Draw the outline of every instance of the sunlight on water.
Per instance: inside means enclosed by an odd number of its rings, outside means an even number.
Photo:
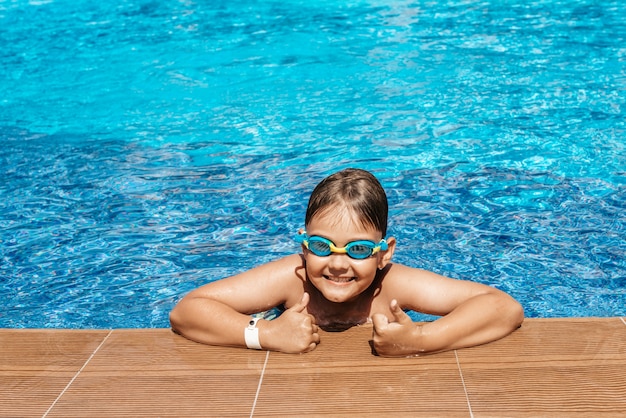
[[[175,301],[192,288],[298,250],[291,237],[303,221],[308,194],[321,177],[351,165],[374,171],[388,191],[391,210],[390,232],[400,240],[396,261],[503,288],[522,302],[528,316],[626,316],[626,133],[626,12],[618,1],[444,2],[404,1],[161,1],[111,2],[14,0],[0,3],[0,92],[0,294],[5,304],[0,323],[4,327],[163,327]]]

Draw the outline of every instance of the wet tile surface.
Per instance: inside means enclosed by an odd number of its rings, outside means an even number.
[[[299,356],[273,353],[270,357],[253,416],[370,416],[374,417],[389,416],[424,416],[469,417],[469,412],[454,352],[419,358],[390,359],[373,356],[369,342],[372,332],[371,327],[349,329],[343,333],[323,334],[321,343],[315,351]]]
[[[0,416],[12,417],[31,416],[43,416],[105,338],[109,331],[81,331],[69,330],[65,331],[45,330],[10,330],[0,330]]]
[[[388,359],[373,356],[369,343],[371,328],[359,327],[340,333],[324,333],[319,347],[311,353],[295,355],[231,348],[211,347],[191,342],[165,329],[129,330],[0,330],[0,417],[169,416],[328,416],[487,417],[622,417],[626,404],[626,324],[622,318],[565,319],[530,319],[517,331],[505,339],[479,347],[414,358]]]
[[[527,321],[526,325],[508,338],[484,346],[457,351],[474,417],[526,417],[530,416],[611,417],[626,416],[626,326],[619,318],[603,319],[559,319]]]

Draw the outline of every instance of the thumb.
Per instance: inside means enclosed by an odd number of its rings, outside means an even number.
[[[302,312],[307,306],[309,302],[310,298],[309,293],[305,292],[302,297],[302,299],[298,303],[291,307],[291,309],[297,312]]]
[[[394,316],[395,321],[401,324],[405,324],[413,322],[411,318],[401,309],[396,299],[393,299],[390,303],[390,309],[391,311]]]
[[[374,329],[375,334],[378,330],[385,328],[389,323],[389,321],[386,315],[378,313],[377,313],[373,315],[372,316],[372,322]]]

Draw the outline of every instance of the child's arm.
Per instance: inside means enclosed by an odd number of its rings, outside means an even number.
[[[251,318],[249,314],[267,310],[299,297],[298,301],[273,321],[259,320],[256,325],[259,331],[259,341],[262,349],[294,353],[306,352],[314,349],[319,342],[318,328],[312,316],[305,311],[310,295],[303,293],[301,283],[295,273],[299,260],[292,256],[259,267],[239,275],[213,282],[192,291],[177,304],[170,314],[170,321],[174,331],[194,341],[212,345],[246,347],[245,330],[248,326]]]
[[[504,337],[520,326],[524,318],[522,306],[507,294],[494,288],[477,283],[446,278],[433,273],[420,271],[419,276],[409,280],[401,279],[394,282],[394,293],[400,290],[399,297],[391,300],[390,309],[394,317],[391,322],[382,314],[373,315],[374,334],[373,341],[377,353],[382,356],[406,356],[433,353],[483,344]],[[401,307],[443,316],[435,321],[422,324],[413,323],[409,316],[402,311]],[[415,269],[393,265],[403,273],[414,274]]]

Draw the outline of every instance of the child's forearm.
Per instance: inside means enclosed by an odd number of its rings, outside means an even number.
[[[377,353],[382,356],[410,356],[428,354],[483,344],[506,336],[520,325],[523,320],[523,311],[520,305],[506,294],[498,293],[485,293],[469,299],[447,315],[435,321],[423,324],[414,323],[396,304],[391,307],[396,321],[388,323],[385,317],[374,318],[374,331],[373,342]]]
[[[227,305],[215,300],[198,297],[189,297],[182,300],[173,310],[170,315],[170,320],[173,330],[191,340],[210,345],[256,348],[289,353],[300,353],[312,350],[316,347],[320,340],[317,326],[312,316],[304,312],[309,296],[304,294],[302,301],[288,309],[278,318],[272,321],[261,320],[256,323],[258,333],[253,333],[254,337],[246,339],[246,329],[250,324],[251,317],[240,313]],[[249,344],[251,340],[257,344]]]
[[[249,324],[250,316],[245,315],[217,301],[201,298],[188,298],[182,300],[172,311],[170,315],[170,322],[173,330],[183,336],[194,341],[210,345],[246,347],[244,330]]]
[[[431,352],[443,351],[474,346],[490,342],[501,338],[509,334],[520,326],[524,317],[523,310],[519,303],[507,295],[487,293],[471,298],[444,317],[423,326],[421,334],[422,344]]]

